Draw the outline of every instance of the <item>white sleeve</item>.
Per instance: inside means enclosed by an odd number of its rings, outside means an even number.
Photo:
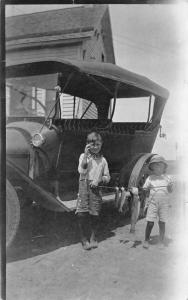
[[[81,166],[84,156],[84,154],[83,152],[80,156],[79,160],[78,171],[80,174],[86,174],[87,172],[87,168],[85,169],[84,170]]]
[[[102,180],[103,178],[105,182],[108,183],[110,180],[110,175],[109,171],[108,164],[105,158],[103,158],[104,160],[104,167],[103,171]]]
[[[151,187],[150,176],[148,176],[143,186],[144,189],[149,189]]]
[[[171,176],[170,175],[166,175],[166,179],[168,184],[173,184],[173,180]]]

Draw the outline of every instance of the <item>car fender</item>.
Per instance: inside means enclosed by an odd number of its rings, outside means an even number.
[[[45,190],[45,189],[38,185],[20,169],[11,161],[7,160],[7,168],[13,172],[21,179],[20,181],[20,185],[22,186],[27,184],[27,193],[31,194],[33,199],[34,200],[42,206],[47,209],[60,212],[69,211],[69,209],[65,206],[61,200],[56,198],[53,194]]]

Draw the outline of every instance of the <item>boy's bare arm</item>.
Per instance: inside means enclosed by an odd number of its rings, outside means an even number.
[[[102,182],[104,183],[108,183],[110,180],[110,175],[109,171],[108,164],[105,159],[104,172],[103,170]]]
[[[83,159],[81,163],[81,167],[84,169],[86,169],[88,165],[87,161],[87,157],[85,153]]]
[[[168,184],[167,187],[168,192],[171,193],[173,192],[173,183],[172,182]]]
[[[84,169],[86,169],[88,165],[87,159],[89,154],[89,150],[91,145],[89,144],[87,144],[85,148],[83,159],[81,163],[81,167]]]
[[[172,176],[167,176],[167,183],[168,181],[167,189],[168,193],[172,193],[173,191],[174,182],[173,181],[171,177]]]

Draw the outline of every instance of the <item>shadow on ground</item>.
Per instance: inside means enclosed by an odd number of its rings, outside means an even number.
[[[151,245],[155,245],[159,243],[159,235],[155,235],[153,236],[151,235],[150,239],[150,243]],[[166,244],[164,245],[168,247],[173,241],[171,238],[165,237],[164,243]]]
[[[78,243],[80,240],[77,219],[74,212],[64,213],[57,213],[46,210],[40,207],[34,207],[25,210],[24,217],[16,239],[11,248],[7,252],[7,262],[21,260],[38,255],[44,254],[57,249],[63,247]],[[130,223],[130,219],[120,214],[114,209],[113,205],[105,204],[101,213],[99,228],[99,241],[104,240],[114,235],[114,231],[116,228],[124,226]]]

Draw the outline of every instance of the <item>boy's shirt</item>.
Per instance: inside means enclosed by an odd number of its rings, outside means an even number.
[[[102,181],[103,181],[103,177],[105,177],[105,182],[109,182],[110,180],[110,176],[109,171],[108,164],[106,160],[102,155],[98,157],[97,156],[95,157],[91,155],[87,158],[87,161],[88,165],[86,169],[83,169],[81,166],[82,161],[84,157],[84,153],[83,152],[80,156],[79,161],[78,171],[80,174],[80,180],[85,180],[85,179],[97,182],[98,183]]]
[[[166,198],[167,200],[169,193],[167,187],[170,184],[172,184],[172,180],[171,177],[165,174],[163,174],[159,176],[157,175],[150,175],[146,180],[143,186],[144,189],[149,189],[150,191],[150,195],[148,200],[154,200],[157,198]]]

